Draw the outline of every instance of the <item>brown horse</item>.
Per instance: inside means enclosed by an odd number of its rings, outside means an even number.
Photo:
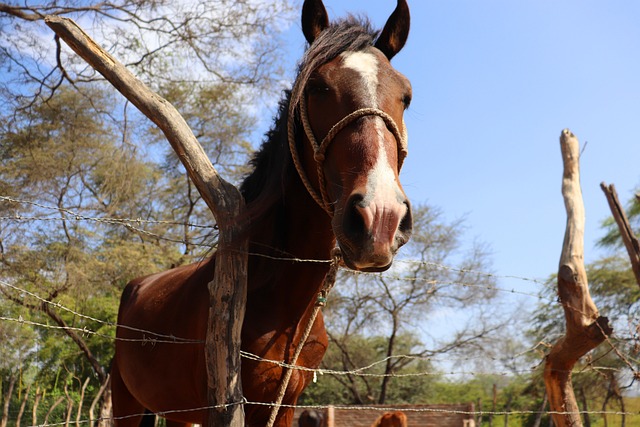
[[[371,427],[407,427],[408,423],[406,415],[400,411],[395,411],[393,412],[388,412],[379,417],[372,425]]]
[[[402,117],[412,95],[409,81],[392,67],[389,61],[404,45],[409,31],[409,11],[405,0],[400,0],[380,35],[353,17],[331,24],[321,0],[305,0],[302,12],[302,30],[310,45],[300,65],[298,77],[292,90],[286,93],[274,125],[252,161],[254,169],[240,187],[251,216],[247,306],[242,331],[242,350],[267,359],[289,362],[310,315],[329,265],[299,260],[327,260],[337,243],[348,267],[363,271],[383,271],[389,267],[398,248],[408,240],[412,226],[410,205],[399,182],[399,171],[406,152],[406,135]],[[116,350],[112,371],[113,412],[118,427],[138,426],[145,411],[163,415],[172,427],[194,423],[207,425],[207,393],[204,343],[208,312],[208,284],[214,273],[215,255],[207,260],[134,280],[124,290],[119,311]],[[271,408],[250,402],[273,402],[284,370],[269,362],[243,358],[241,369],[247,426],[265,426]],[[319,315],[296,364],[311,368],[318,368],[328,343],[323,321]],[[311,379],[310,372],[294,371],[282,404],[292,406]],[[283,407],[276,418],[276,426],[291,426],[294,409]]]

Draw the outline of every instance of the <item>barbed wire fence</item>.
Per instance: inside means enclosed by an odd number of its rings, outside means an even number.
[[[0,290],[8,289],[81,319],[112,328],[112,333],[99,332],[86,326],[80,327],[53,325],[28,319],[22,316],[0,315],[0,321],[25,325],[36,328],[61,331],[73,331],[85,336],[93,335],[110,340],[122,340],[152,344],[204,345],[203,341],[168,335],[159,334],[153,331],[134,328],[83,314],[60,303],[52,301],[0,277]],[[0,217],[0,221],[29,222],[84,221],[121,226],[132,232],[147,236],[151,238],[181,244],[186,243],[178,237],[162,235],[148,231],[144,227],[152,224],[176,226],[213,230],[215,226],[172,221],[131,218],[111,218],[88,216],[71,210],[0,195],[0,202],[31,206],[44,211],[55,212],[64,216],[14,214]],[[401,378],[431,376],[493,375],[508,376],[532,373],[536,366],[513,370],[484,372],[473,370],[453,370],[445,371],[438,369],[407,373],[378,373],[370,371],[392,359],[397,359],[438,362],[439,358],[434,356],[394,355],[351,370],[315,369],[291,365],[281,361],[266,359],[254,354],[242,351],[242,358],[268,363],[281,367],[314,373],[314,379],[321,375]],[[392,273],[384,273],[388,280],[421,282],[427,285],[445,284],[466,287],[476,287],[496,292],[521,296],[554,304],[556,299],[539,292],[530,292],[493,285],[457,282],[445,283],[441,281],[417,277],[408,277]],[[420,260],[400,259],[395,262],[412,266],[419,265],[457,273],[478,275],[497,280],[514,280],[545,287],[547,282],[534,278],[514,275],[504,275],[488,272],[454,267]],[[547,415],[560,412],[522,410],[494,411],[462,411],[442,409],[410,408],[402,406],[401,410],[408,412],[435,412],[470,415],[474,417],[516,415]],[[607,336],[606,343],[612,352],[622,361],[634,378],[640,379],[640,374],[636,367],[640,362],[633,355],[627,354]],[[516,363],[534,353],[542,359],[547,343],[541,342],[519,353],[492,359],[501,362],[506,360]],[[375,406],[359,405],[340,405],[339,410],[373,410],[383,412],[398,410],[394,405]],[[619,368],[607,366],[597,366],[593,361],[585,367],[573,370],[574,375],[588,371],[603,372],[609,371],[620,372]],[[579,412],[583,414],[639,417],[640,411],[596,411]],[[303,259],[272,256],[256,253],[248,255],[287,261],[317,263],[330,263],[332,260]],[[130,329],[142,334],[142,339],[123,339],[115,336],[115,327]],[[640,341],[640,330],[632,331],[627,335],[616,334],[619,340]],[[273,402],[253,402],[245,400],[222,406],[242,405],[273,406]],[[474,360],[471,356],[455,359],[447,356],[445,361],[455,366]],[[178,412],[190,412],[210,409],[214,407],[202,407],[162,412],[160,416]],[[116,420],[112,417],[71,421],[77,425],[94,423],[101,420]],[[331,405],[295,405],[296,408],[320,410],[328,409]],[[64,422],[38,424],[43,427],[69,425],[68,420]],[[210,250],[215,244],[199,243],[189,243]],[[374,273],[349,272],[354,275],[365,275]],[[491,360],[492,356],[482,355],[476,357]],[[141,416],[146,414],[136,414],[124,418]],[[282,404],[284,408],[293,406]]]

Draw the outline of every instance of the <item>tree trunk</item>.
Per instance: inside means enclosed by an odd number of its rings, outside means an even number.
[[[244,426],[243,398],[240,369],[240,337],[246,301],[247,256],[248,242],[244,231],[245,225],[238,222],[238,218],[243,218],[244,201],[238,189],[219,176],[187,124],[174,107],[149,89],[120,63],[91,39],[72,20],[49,15],[44,22],[91,66],[99,72],[119,91],[163,131],[207,205],[215,217],[220,230],[214,279],[209,285],[210,303],[206,342],[206,356],[209,412],[208,427]]]
[[[504,423],[504,427],[508,427],[509,413],[510,415],[511,409],[511,405],[513,397],[512,395],[509,395],[508,398],[505,408],[505,414]]]
[[[588,403],[584,389],[584,387],[580,387],[580,393],[582,404],[582,409],[584,413],[584,427],[591,427],[591,423],[590,416],[588,410]]]
[[[86,389],[90,380],[90,377],[87,377],[81,388],[81,392],[79,398],[78,407],[76,417],[76,427],[81,427],[81,423],[80,423],[82,411]]]
[[[67,401],[66,415],[65,420],[65,424],[64,422],[65,427],[69,427],[73,409],[73,404],[74,404],[73,400],[70,396],[68,390],[68,384],[65,384],[64,391]]]
[[[104,395],[103,401],[107,399],[110,401],[110,392],[108,395],[104,393],[108,388],[110,391],[110,374],[108,374],[106,379],[101,385],[89,408],[89,413],[90,427],[95,427],[95,408],[98,403],[103,395]],[[102,411],[100,418],[98,421],[99,426],[102,421]]]
[[[538,412],[534,423],[532,427],[540,427],[546,406],[548,401],[546,391],[544,394],[542,403]]]
[[[617,397],[618,397],[620,406],[621,418],[621,427],[625,427],[626,423],[626,410],[623,396],[619,394]]]
[[[600,344],[612,331],[606,317],[601,317],[589,294],[586,272],[584,266],[584,230],[585,220],[584,207],[579,180],[579,143],[577,138],[566,128],[562,133],[560,139],[564,168],[562,184],[562,192],[567,213],[567,222],[558,275],[558,296],[564,310],[566,326],[566,333],[552,348],[546,358],[544,378],[554,422],[557,427],[582,426],[578,407],[572,385],[571,372],[575,364],[580,358]]]
[[[56,407],[60,405],[65,399],[65,397],[64,396],[60,396],[53,404],[49,409],[46,414],[45,417],[43,424],[46,425],[48,424],[49,417]]]
[[[392,373],[392,358],[394,351],[395,342],[396,336],[398,329],[398,321],[397,316],[394,312],[392,326],[392,332],[389,338],[386,355],[387,359],[385,369],[385,375],[382,380],[380,388],[380,392],[378,402],[378,404],[384,404],[386,400],[387,389],[388,387],[390,376]]]
[[[32,409],[32,426],[36,426],[38,425],[37,418],[37,409],[39,405],[40,401],[43,396],[43,394],[41,391],[39,386],[37,386],[36,390],[35,397]]]
[[[493,427],[493,420],[497,407],[497,384],[493,383],[492,395],[493,393],[492,400],[492,410],[489,416],[489,427]]]
[[[12,372],[10,375],[8,387],[3,397],[4,400],[2,417],[0,420],[0,427],[6,427],[8,422],[9,415],[9,411],[10,403],[13,392],[18,376]]]
[[[107,387],[105,391],[104,396],[100,410],[100,418],[98,423],[98,427],[112,427],[114,424],[112,416],[112,405],[111,388]]]
[[[15,427],[20,427],[21,421],[28,399],[31,386],[31,384],[28,384],[26,389],[24,393],[24,396],[21,402],[18,413],[16,418]]]

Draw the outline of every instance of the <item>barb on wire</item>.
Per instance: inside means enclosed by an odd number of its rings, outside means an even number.
[[[512,279],[530,282],[540,285],[546,285],[546,282],[538,279],[514,275],[504,275],[476,270],[470,269],[458,268],[432,262],[425,261],[407,260],[400,259],[395,261],[397,263],[420,264],[438,269],[462,273],[474,274],[497,279]]]
[[[12,220],[35,221],[43,220],[44,221],[57,221],[65,219],[80,221],[86,221],[103,222],[113,224],[148,224],[171,225],[187,226],[193,228],[215,229],[216,225],[204,225],[192,223],[187,223],[165,220],[147,220],[140,218],[115,218],[93,217],[83,215],[67,209],[54,206],[50,206],[31,201],[20,200],[6,196],[0,196],[0,201],[22,204],[26,204],[48,210],[61,212],[69,215],[69,218],[51,217],[35,217],[37,216],[28,217],[20,215],[0,217],[0,220]]]
[[[25,289],[16,286],[0,280],[0,287],[6,287],[30,296],[41,302],[49,305],[60,310],[65,311],[75,316],[101,324],[112,327],[117,327],[152,336],[157,338],[129,339],[124,339],[103,334],[83,328],[75,328],[59,326],[53,326],[34,322],[30,322],[23,320],[0,317],[0,320],[15,321],[35,326],[44,327],[51,329],[66,329],[123,341],[134,341],[164,343],[203,344],[205,341],[177,337],[172,335],[166,335],[151,331],[120,324],[95,318],[75,311],[57,302],[53,302]]]
[[[419,404],[358,405],[292,405],[282,403],[281,407],[285,408],[317,410],[327,410],[331,408],[335,411],[372,411],[381,412],[402,411],[408,413],[425,413],[459,415],[465,415],[470,417],[485,416],[513,416],[567,414],[567,412],[554,411],[524,410],[487,411],[477,410],[467,410],[426,407]],[[155,414],[163,417],[172,414],[190,412],[196,412],[241,405],[246,406],[258,406],[271,407],[274,403],[249,401],[244,398],[243,400],[226,404],[196,407],[192,408],[168,410]],[[634,417],[640,416],[640,411],[611,411],[598,410],[594,411],[579,411],[579,415],[621,416]],[[103,417],[73,421],[76,425],[85,424],[90,424],[101,421],[109,421],[124,420],[143,416],[147,413],[138,413],[129,415],[114,417]],[[56,427],[68,425],[68,421],[42,424],[28,427]]]
[[[160,343],[185,344],[204,344],[204,341],[178,337],[159,333],[103,320],[77,312],[59,303],[48,300],[32,292],[0,280],[0,286],[9,288],[32,297],[41,302],[78,317],[111,327],[119,327],[141,333],[143,337],[139,339],[126,339],[100,333],[86,328],[77,328],[49,325],[26,320],[19,318],[0,317],[0,320],[11,321],[51,329],[69,329],[80,333],[94,335],[114,340],[133,342],[140,342],[153,344]],[[409,359],[431,361],[437,361],[437,357],[429,356],[401,355],[390,356],[369,365],[350,370],[341,371],[321,368],[320,369],[308,368],[297,365],[293,366],[282,361],[267,359],[245,351],[240,351],[243,358],[274,364],[282,367],[321,374],[336,375],[348,375],[368,377],[410,377],[432,375],[473,375],[482,374],[474,371],[440,372],[428,372],[430,371],[401,374],[394,373],[386,374],[369,373],[365,372],[392,359]],[[483,355],[482,358],[497,362],[512,361],[538,350],[541,345],[546,346],[544,342],[539,342],[535,346],[507,358],[500,358]],[[638,374],[631,363],[611,341],[607,340],[614,351],[626,364],[636,377]],[[528,373],[535,369],[534,366],[514,372],[518,373]],[[593,370],[606,370],[611,368],[593,366]],[[457,361],[466,362],[473,360],[471,356]],[[504,375],[514,374],[513,370],[497,374]],[[447,358],[447,362],[451,362],[451,358]],[[578,369],[574,373],[583,372]]]
[[[80,214],[65,208],[44,205],[36,202],[19,200],[4,196],[0,196],[0,201],[4,201],[16,203],[26,204],[49,210],[57,211],[69,215],[66,217],[39,217],[35,216],[27,217],[19,215],[0,217],[0,220],[12,221],[87,221],[122,226],[131,231],[156,239],[181,244],[187,244],[183,239],[163,236],[141,228],[141,224],[151,224],[172,225],[187,226],[192,228],[211,229],[215,229],[216,225],[212,226],[161,220],[150,220],[127,218],[110,218],[92,217]],[[215,244],[189,242],[188,244],[193,246],[211,248],[216,248]]]
[[[81,328],[77,327],[51,325],[27,320],[21,317],[15,318],[0,316],[0,320],[23,324],[54,330],[66,330],[78,332],[85,335],[93,335],[117,341],[132,342],[141,342],[144,344],[154,345],[159,343],[182,344],[204,344],[203,341],[194,340],[188,341],[184,339],[176,337],[174,339],[162,338],[155,338],[154,335],[159,335],[149,331],[149,336],[143,334],[143,338],[138,339],[120,338],[113,335],[109,335],[94,331],[86,327]]]
[[[85,327],[81,328],[50,325],[27,320],[21,317],[13,318],[2,316],[0,320],[57,330],[69,329],[84,334],[94,335],[109,339],[131,342],[140,342],[152,345],[160,343],[179,344],[205,344],[200,340],[195,340],[160,334],[155,332],[116,324],[79,313],[66,307],[59,303],[49,301],[32,292],[4,282],[0,280],[0,286],[5,286],[31,296],[44,303],[49,304],[58,309],[66,311],[76,316],[114,327],[119,326],[139,332],[144,336],[139,339],[120,338],[97,332]],[[406,359],[432,361],[437,361],[436,357],[430,356],[398,355],[390,356],[365,366],[350,370],[343,371],[323,368],[317,369],[297,365],[293,366],[282,361],[267,359],[245,351],[241,351],[241,357],[249,359],[269,363],[282,367],[315,373],[321,375],[349,375],[365,377],[411,377],[435,375],[473,375],[482,374],[482,372],[472,371],[452,371],[448,372],[436,371],[426,371],[407,373],[397,373],[381,374],[366,372],[391,359]],[[537,350],[541,342],[531,348],[512,356],[508,359],[513,361]],[[536,367],[530,367],[516,371],[511,370],[497,373],[504,376],[516,373],[529,373]],[[591,369],[600,370],[613,369],[611,368],[595,366]],[[492,358],[488,358],[495,361],[504,361],[506,358]],[[469,361],[473,358],[466,358],[459,361]],[[451,362],[450,357],[446,361]]]
[[[232,406],[245,405],[248,403],[245,398],[241,401],[224,404],[190,408],[184,409],[180,409],[168,410],[156,413],[154,414],[164,417],[167,415],[190,412],[207,411],[211,409],[227,408]],[[148,413],[137,413],[129,415],[113,417],[102,417],[73,421],[73,423],[77,425],[82,424],[91,424],[102,421],[111,421],[124,420],[148,415]],[[31,427],[47,427],[68,426],[70,421],[64,421],[64,422],[41,424],[34,426],[28,426]]]
[[[0,201],[30,205],[44,209],[60,212],[67,214],[69,218],[51,217],[25,217],[20,215],[5,217],[0,217],[0,220],[49,221],[72,220],[92,221],[125,226],[134,231],[142,233],[151,237],[178,243],[187,243],[182,240],[169,238],[152,233],[135,226],[143,224],[153,224],[176,225],[207,229],[215,229],[216,225],[204,225],[171,221],[134,219],[136,218],[103,218],[86,216],[65,208],[50,206],[31,201],[21,200],[6,196],[0,196]],[[394,263],[429,266],[438,269],[462,273],[472,274],[499,279],[512,279],[534,283],[540,285],[545,285],[545,282],[538,279],[514,275],[502,275],[494,273],[454,267],[427,261],[418,260],[398,259]],[[251,253],[248,255],[287,262],[314,263],[331,263],[331,259],[301,259],[294,256],[275,256],[258,253]],[[489,289],[507,293],[520,294],[537,298],[542,298],[538,295],[511,289],[506,289],[498,287],[486,287]],[[419,279],[396,276],[391,278],[397,280],[421,280]],[[354,274],[376,274],[374,273],[356,272],[344,269]],[[196,246],[212,247],[212,245],[189,243]],[[469,284],[464,284],[452,282],[453,285],[476,286]]]

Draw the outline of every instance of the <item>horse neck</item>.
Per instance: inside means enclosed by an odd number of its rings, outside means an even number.
[[[255,221],[251,228],[250,241],[249,292],[267,292],[270,297],[279,298],[282,302],[295,301],[297,306],[309,304],[314,301],[329,267],[328,263],[314,263],[303,260],[329,260],[331,252],[335,244],[335,238],[331,228],[331,219],[327,214],[310,196],[296,173],[284,187],[281,199],[259,219]],[[266,257],[257,254],[268,255]]]

